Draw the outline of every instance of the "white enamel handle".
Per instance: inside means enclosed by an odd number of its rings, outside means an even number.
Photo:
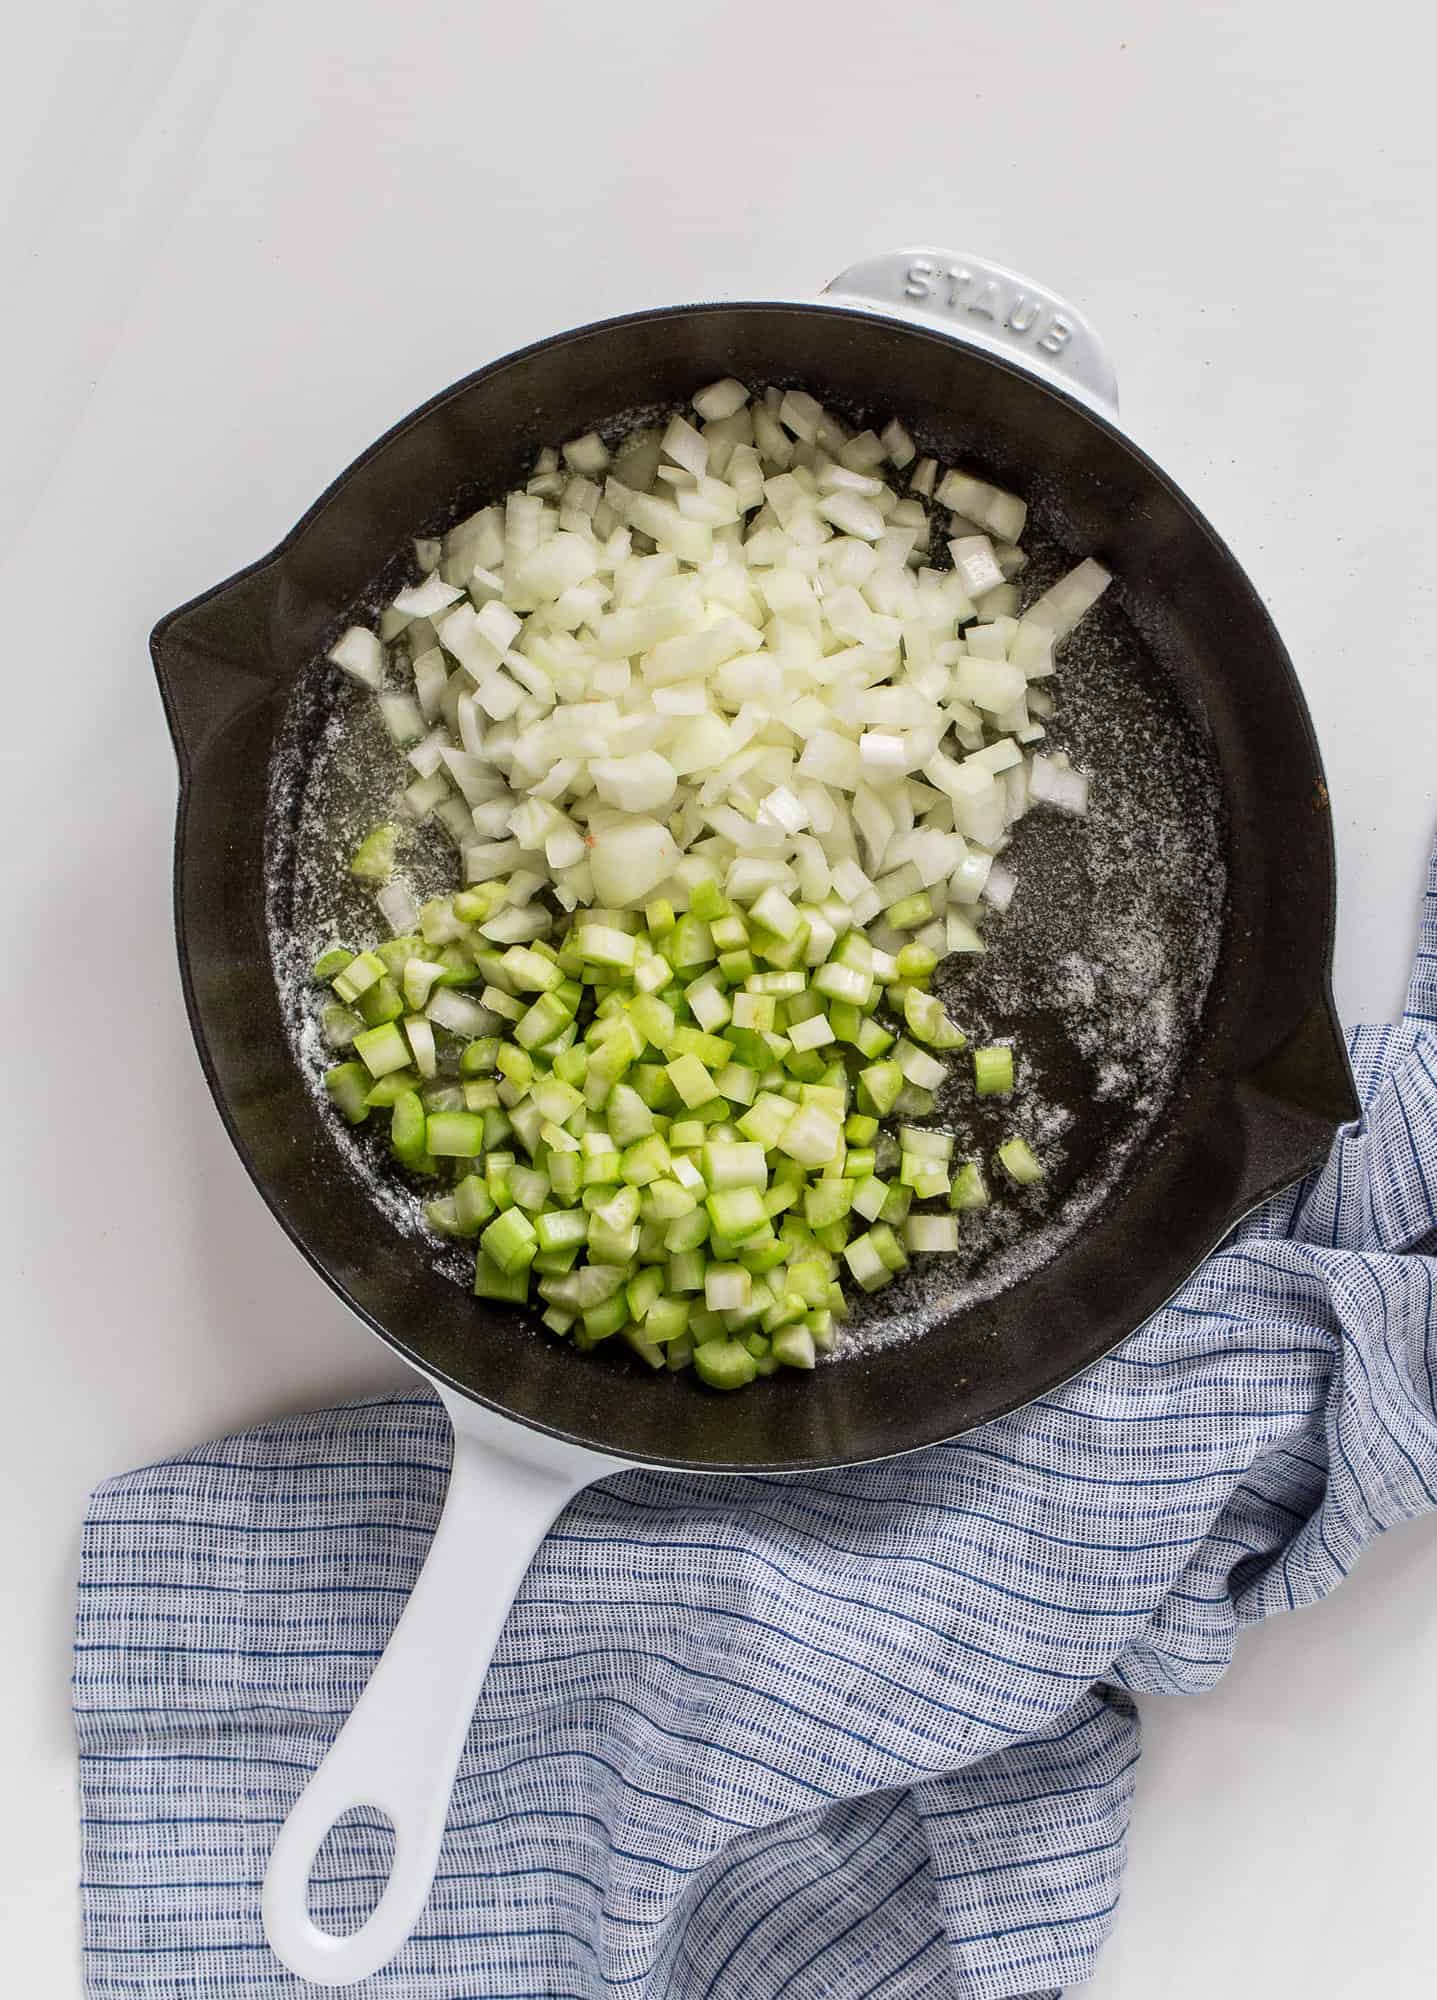
[[[1117,378],[1103,343],[1086,317],[1052,290],[985,258],[927,247],[888,252],[850,266],[825,288],[826,293],[945,331],[964,342],[1004,355],[1111,413],[1117,413]]]
[[[261,1897],[264,1929],[273,1952],[297,1977],[321,1985],[344,1985],[363,1979],[387,1964],[407,1941],[419,1918],[432,1885],[457,1767],[485,1673],[511,1602],[548,1527],[576,1490],[622,1468],[620,1462],[559,1445],[503,1425],[525,1456],[474,1433],[473,1420],[450,1407],[456,1422],[451,1472],[443,1513],[420,1577],[363,1694],[286,1820],[271,1853]],[[360,1805],[386,1813],[394,1828],[393,1862],[382,1896],[366,1922],[349,1936],[335,1936],[318,1929],[308,1913],[308,1883],[317,1852],[339,1816]]]

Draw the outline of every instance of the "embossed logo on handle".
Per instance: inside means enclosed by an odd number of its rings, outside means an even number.
[[[986,273],[977,272],[962,263],[939,265],[926,258],[916,258],[908,265],[904,277],[903,295],[911,300],[1002,327],[1055,356],[1061,353],[1072,339],[1073,327],[1048,297],[1016,282],[1005,283]]]
[[[1070,390],[1075,388],[1110,413],[1117,409],[1117,388],[1111,361],[1088,318],[1056,292],[985,258],[930,246],[914,246],[877,255],[849,267],[826,288],[828,294],[946,330],[957,340],[1002,354]]]

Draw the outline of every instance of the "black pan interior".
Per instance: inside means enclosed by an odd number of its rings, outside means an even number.
[[[272,559],[163,621],[153,647],[183,770],[175,884],[182,973],[205,1069],[235,1141],[266,1198],[310,1260],[382,1335],[428,1371],[520,1419],[640,1460],[776,1468],[863,1460],[949,1436],[1023,1402],[1097,1358],[1153,1309],[1247,1205],[1314,1163],[1352,1099],[1327,995],[1332,915],[1331,833],[1317,752],[1290,665],[1265,613],[1231,557],[1173,486],[1107,423],[1016,369],[933,334],[841,309],[766,305],[686,308],[593,327],[543,344],[468,379],[397,428],[336,483]],[[885,1295],[884,1311],[927,1326],[921,1340],[853,1352],[809,1378],[776,1377],[738,1398],[711,1397],[685,1376],[652,1378],[620,1354],[580,1358],[464,1293],[422,1240],[396,1232],[339,1162],[331,1126],[300,1079],[269,959],[265,883],[273,877],[282,930],[314,918],[295,859],[304,785],[271,786],[272,768],[316,770],[328,720],[349,695],[315,659],[353,607],[394,586],[409,536],[501,493],[525,475],[537,448],[644,407],[679,403],[704,381],[730,372],[751,381],[797,381],[858,417],[902,413],[924,442],[985,469],[1035,503],[1037,568],[1095,552],[1117,572],[1120,600],[1105,605],[1068,734],[1101,767],[1105,718],[1124,717],[1123,781],[1134,798],[1131,881],[1166,884],[1151,909],[1193,1024],[1180,1077],[1119,1182],[1051,1261],[988,1297],[976,1283],[958,1311],[934,1311],[932,1294]],[[1071,1128],[1063,1143],[1074,1172],[1035,1202],[1077,1199],[1082,1165],[1138,1136],[1123,1099],[1100,1088],[1101,1049],[1075,1050],[1064,1011],[1040,1004],[1012,1020],[1025,995],[1050,995],[1055,938],[1080,967],[1092,885],[1085,842],[1034,818],[1019,831],[1024,878],[1047,886],[1006,918],[1006,947],[951,974],[953,1011],[978,1028],[1013,1026]],[[1145,827],[1180,847],[1144,870]]]

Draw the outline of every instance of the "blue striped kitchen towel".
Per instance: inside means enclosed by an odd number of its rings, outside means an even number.
[[[577,1497],[542,1546],[503,1635],[468,1741],[432,1901],[404,1953],[361,1991],[393,2000],[641,2000],[797,2000],[1046,1994],[1089,1975],[1116,1908],[1139,1739],[1132,1693],[1201,1692],[1222,1675],[1241,1625],[1324,1597],[1374,1534],[1433,1505],[1437,1478],[1437,1359],[1433,1352],[1437,1179],[1437,864],[1403,1022],[1355,1031],[1350,1048],[1365,1111],[1340,1137],[1324,1172],[1253,1215],[1168,1306],[1081,1380],[954,1444],[886,1464],[823,1476],[717,1481],[629,1472]],[[94,2000],[299,1994],[261,1937],[259,1885],[273,1835],[364,1683],[418,1571],[446,1484],[447,1419],[428,1393],[416,1393],[280,1422],[104,1484],[84,1530],[74,1692],[81,1753],[86,1964]],[[360,1816],[334,1832],[321,1856],[314,1913],[330,1929],[352,1928],[384,1870],[383,1835]]]

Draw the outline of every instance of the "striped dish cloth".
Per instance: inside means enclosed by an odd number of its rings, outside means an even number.
[[[1376,1533],[1433,1505],[1437,1479],[1437,864],[1403,1022],[1355,1030],[1350,1047],[1365,1113],[1340,1136],[1324,1171],[1254,1214],[1163,1310],[1081,1380],[953,1444],[869,1468],[793,1478],[706,1480],[628,1472],[578,1496],[544,1542],[508,1621],[469,1735],[433,1895],[416,1934],[392,1966],[352,1991],[400,2000],[648,2000],[791,2000],[1046,1995],[1089,1975],[1116,1908],[1140,1738],[1132,1694],[1201,1692],[1222,1676],[1241,1625],[1324,1597]],[[299,1994],[262,1939],[258,1892],[270,1842],[369,1674],[419,1569],[446,1485],[447,1420],[424,1392],[276,1423],[109,1482],[94,1495],[84,1532],[74,1694],[81,1753],[85,1962],[94,2000]],[[388,1856],[383,1831],[359,1813],[331,1833],[316,1870],[312,1909],[327,1929],[351,1929],[375,1898]]]

